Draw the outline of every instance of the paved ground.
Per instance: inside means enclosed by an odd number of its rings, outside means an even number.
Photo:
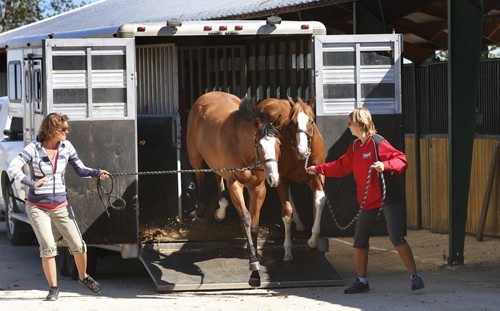
[[[108,256],[100,259],[96,277],[105,288],[99,297],[91,296],[88,291],[75,281],[61,277],[58,282],[62,292],[57,302],[46,302],[42,300],[47,291],[36,246],[12,247],[5,236],[5,224],[0,222],[0,310],[70,310],[74,308],[80,310],[225,310],[313,310],[497,310],[500,303],[500,239],[488,239],[483,242],[477,242],[471,237],[467,237],[465,251],[466,265],[454,268],[447,267],[445,259],[448,248],[448,236],[430,233],[424,230],[408,232],[408,240],[412,246],[426,284],[426,289],[415,292],[409,291],[409,277],[404,270],[398,256],[391,248],[386,237],[373,238],[369,264],[371,292],[359,295],[344,295],[342,287],[298,288],[268,290],[264,289],[231,291],[190,292],[163,294],[157,293],[145,270],[137,260],[123,260],[115,256]],[[351,237],[331,240],[329,257],[340,274],[350,283],[354,275],[352,256]]]

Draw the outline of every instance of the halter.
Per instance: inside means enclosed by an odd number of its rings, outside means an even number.
[[[254,136],[254,147],[255,151],[256,159],[255,165],[260,165],[262,161],[260,159],[259,152],[259,148],[263,149],[260,143],[260,139],[267,136],[272,136],[276,137],[278,132],[274,126],[270,123],[264,123],[264,124],[260,126]],[[278,162],[278,160],[274,158],[270,158],[268,159],[264,159],[264,163],[273,162]],[[258,138],[261,134],[262,138]]]
[[[256,159],[255,164],[256,166],[261,164],[260,158],[258,150],[259,148],[262,149],[262,147],[258,141],[257,142],[257,138],[254,139],[256,140],[254,145],[255,149]],[[273,162],[278,162],[278,160],[274,158],[270,158],[268,159],[264,159],[264,163]]]

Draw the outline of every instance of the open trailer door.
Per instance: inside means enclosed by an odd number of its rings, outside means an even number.
[[[69,115],[70,123],[68,139],[72,142],[85,166],[105,169],[112,173],[121,172],[137,172],[135,81],[135,44],[133,39],[121,39],[115,38],[101,39],[92,39],[48,39],[43,42],[44,77],[45,89],[43,108],[35,114],[35,122],[40,121],[47,113],[58,112]],[[96,179],[83,179],[77,176],[72,169],[68,169],[66,179],[69,201],[74,211],[80,229],[87,244],[119,244],[138,245],[138,230],[137,175],[113,177],[113,197],[100,199],[96,187]],[[122,210],[109,208],[111,202],[121,207],[120,199],[124,200],[126,207]],[[108,191],[111,184],[107,181],[102,182]]]
[[[392,145],[400,150],[404,150],[404,139],[401,104],[401,71],[402,61],[401,54],[402,38],[400,34],[372,34],[368,35],[320,35],[314,37],[316,101],[317,124],[323,136],[327,153],[326,161],[333,161],[343,154],[350,143],[354,138],[347,127],[348,115],[354,108],[367,107],[372,114],[378,133],[390,141]],[[353,176],[340,179],[328,178],[325,186],[329,204],[341,226],[345,225],[356,215],[358,207]],[[321,227],[323,236],[353,235],[353,228],[343,231],[337,228],[331,218],[330,211],[325,211]],[[376,234],[385,234],[385,225],[382,218],[377,224]],[[401,194],[404,199],[404,188],[401,184]]]

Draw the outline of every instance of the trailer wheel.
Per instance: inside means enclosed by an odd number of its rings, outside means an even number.
[[[7,236],[9,240],[12,245],[30,245],[34,243],[35,238],[34,234],[30,225],[16,219],[12,217],[13,213],[19,210],[17,204],[18,204],[14,198],[10,196],[8,191],[3,191],[4,201],[5,199],[6,219],[6,228]],[[2,182],[2,188],[6,188],[5,187]]]

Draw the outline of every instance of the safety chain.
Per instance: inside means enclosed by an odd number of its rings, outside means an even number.
[[[240,172],[248,170],[259,171],[263,171],[264,169],[257,167],[260,165],[260,161],[256,161],[253,165],[241,168],[227,168],[205,169],[196,169],[174,170],[155,171],[137,172],[124,172],[110,173],[109,176],[110,186],[106,190],[100,178],[97,178],[96,187],[98,195],[106,213],[110,217],[109,209],[122,210],[126,208],[126,202],[120,197],[112,195],[114,187],[114,176],[155,175],[186,173],[200,173],[223,172]],[[110,201],[115,198],[114,202]]]
[[[365,188],[362,202],[360,208],[358,212],[355,216],[348,224],[343,226],[339,224],[334,212],[332,205],[327,197],[326,202],[329,209],[333,220],[336,226],[339,230],[344,231],[351,227],[358,219],[362,212],[363,212],[367,197],[371,176],[371,172],[374,168],[373,164],[369,169]],[[386,196],[386,188],[385,179],[382,172],[377,172],[380,177],[382,185],[382,189],[383,193],[382,198],[382,203],[377,214],[377,220],[382,212],[384,203]]]

